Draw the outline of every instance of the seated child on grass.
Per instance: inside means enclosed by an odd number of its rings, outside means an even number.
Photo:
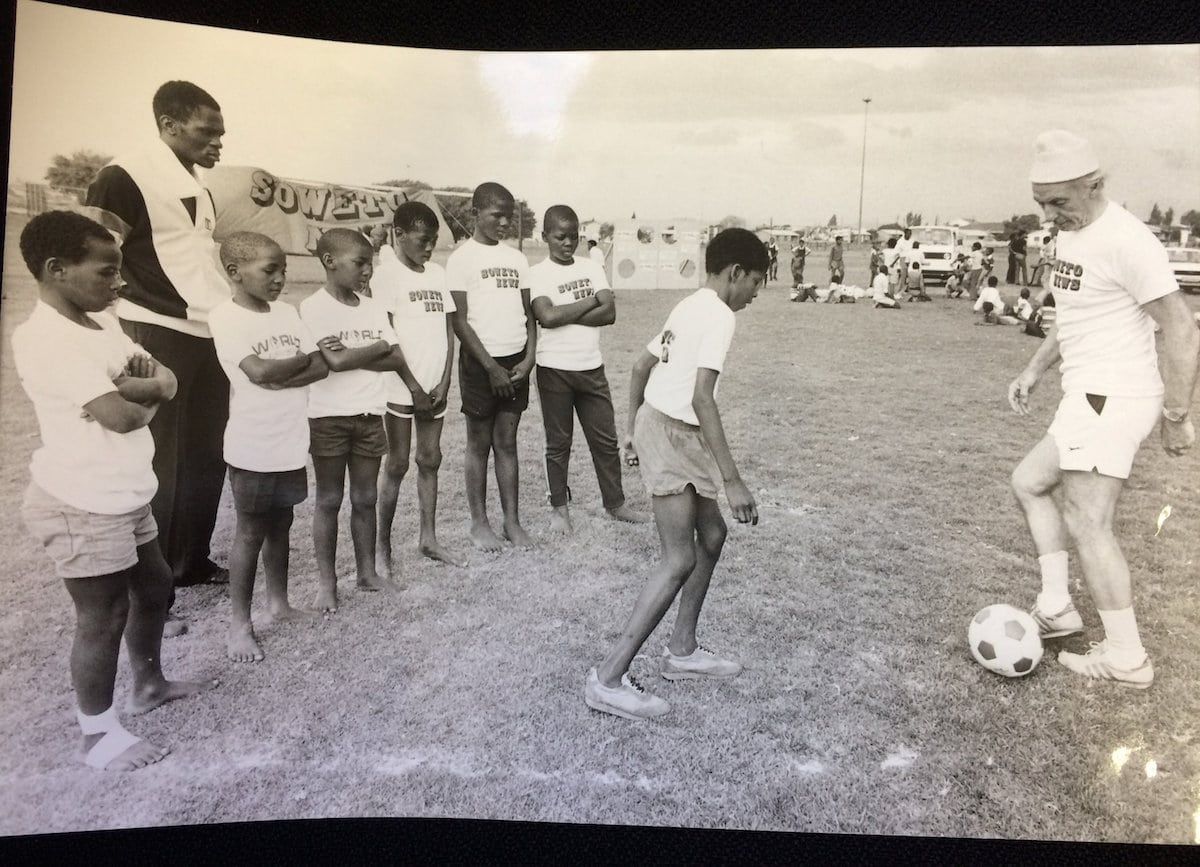
[[[217,357],[230,382],[229,418],[224,435],[224,451],[236,514],[236,527],[230,557],[231,622],[227,639],[227,654],[233,662],[258,662],[265,657],[252,627],[251,604],[260,551],[262,556],[270,621],[277,622],[314,616],[316,612],[297,610],[289,604],[287,589],[290,533],[294,506],[308,498],[306,465],[309,446],[308,385],[328,376],[328,367],[294,306],[278,300],[286,278],[286,255],[272,239],[255,232],[234,232],[221,243],[220,257],[233,288],[233,298],[211,311],[209,320]]]
[[[170,751],[130,733],[121,725],[113,701],[120,643],[124,635],[134,684],[125,712],[133,716],[214,686],[212,682],[167,681],[161,668],[161,642],[173,580],[160,549],[150,503],[158,485],[152,466],[154,443],[147,426],[161,405],[174,397],[176,377],[130,340],[108,310],[123,285],[121,248],[105,228],[79,213],[52,210],[33,217],[21,232],[19,249],[37,284],[38,298],[31,316],[12,333],[12,349],[17,375],[34,408],[42,441],[30,463],[31,482],[20,510],[28,531],[43,544],[75,607],[76,624],[69,669],[82,733],[82,761],[95,769],[131,771],[159,761]]]

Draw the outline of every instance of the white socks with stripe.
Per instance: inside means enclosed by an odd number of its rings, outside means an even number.
[[[1128,607],[1120,610],[1098,610],[1103,625],[1109,660],[1121,668],[1130,669],[1136,668],[1142,664],[1147,655],[1140,639],[1133,608]]]
[[[1069,590],[1068,571],[1068,552],[1063,550],[1043,555],[1038,558],[1042,581],[1042,589],[1037,598],[1036,603],[1039,610],[1047,616],[1057,615],[1071,603]]]
[[[88,715],[77,709],[76,716],[84,736],[99,734],[103,736],[85,753],[84,761],[88,766],[99,769],[105,769],[112,761],[141,739],[124,729],[117,716],[114,707],[110,706],[106,711],[96,715]]]

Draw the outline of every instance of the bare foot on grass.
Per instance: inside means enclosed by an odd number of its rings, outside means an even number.
[[[187,633],[188,629],[188,624],[183,620],[169,615],[163,626],[163,638],[172,638],[180,636]]]
[[[134,692],[130,697],[126,705],[126,713],[132,716],[144,714],[168,702],[185,698],[218,686],[217,680],[199,681],[170,681],[164,679]]]
[[[365,576],[360,576],[355,583],[358,590],[366,592],[385,592],[389,593],[398,591],[398,586],[390,580],[381,577],[375,573]]]
[[[137,741],[109,761],[102,770],[124,772],[133,771],[161,761],[170,752],[169,748],[161,747],[145,739],[138,739]],[[105,732],[83,736],[80,760],[85,762],[88,751],[105,736]]]
[[[390,544],[381,542],[377,543],[376,566],[376,572],[386,580],[393,581],[399,578],[399,567],[395,564],[392,551]]]
[[[630,508],[626,503],[613,509],[607,510],[608,514],[614,519],[625,522],[638,524],[649,523],[651,519],[648,515]]]
[[[558,507],[553,507],[550,518],[550,528],[551,532],[559,535],[572,535],[574,528],[570,519],[568,507],[565,505]]]
[[[444,549],[436,539],[428,542],[418,542],[417,551],[423,556],[429,559],[455,566],[463,567],[467,566],[467,559],[455,553]]]
[[[323,588],[318,591],[314,604],[314,608],[320,613],[335,613],[338,609],[338,597],[335,589],[329,590]]]
[[[503,526],[503,537],[518,547],[523,550],[531,550],[537,546],[534,541],[517,521],[510,522],[506,521]]]
[[[261,662],[265,657],[260,645],[258,644],[251,623],[231,625],[227,640],[227,655],[232,662],[239,663]]]
[[[469,534],[474,547],[486,552],[497,552],[503,549],[503,543],[487,522],[473,524]]]
[[[320,611],[293,607],[289,604],[284,603],[280,605],[271,605],[263,618],[265,622],[269,624],[298,621],[308,621],[320,616]]]

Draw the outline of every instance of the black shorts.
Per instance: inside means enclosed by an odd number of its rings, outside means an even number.
[[[310,433],[310,453],[315,457],[337,457],[349,455],[378,458],[387,453],[387,443],[382,414],[360,414],[352,416],[332,416],[309,419]]]
[[[486,370],[465,348],[460,348],[459,377],[463,413],[476,418],[492,418],[501,412],[522,413],[528,407],[529,393],[529,376],[514,386],[513,398],[504,399],[493,393]],[[496,362],[507,370],[511,370],[524,359],[525,349],[516,354],[493,358]]]
[[[306,468],[277,472],[261,472],[245,470],[229,465],[228,475],[236,509],[240,512],[256,514],[284,508],[290,508],[306,500],[308,491]]]

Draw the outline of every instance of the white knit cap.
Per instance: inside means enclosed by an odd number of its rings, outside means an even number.
[[[1056,129],[1043,132],[1034,140],[1034,157],[1030,175],[1030,183],[1041,184],[1058,183],[1077,179],[1100,169],[1099,161],[1087,140],[1067,130]]]

